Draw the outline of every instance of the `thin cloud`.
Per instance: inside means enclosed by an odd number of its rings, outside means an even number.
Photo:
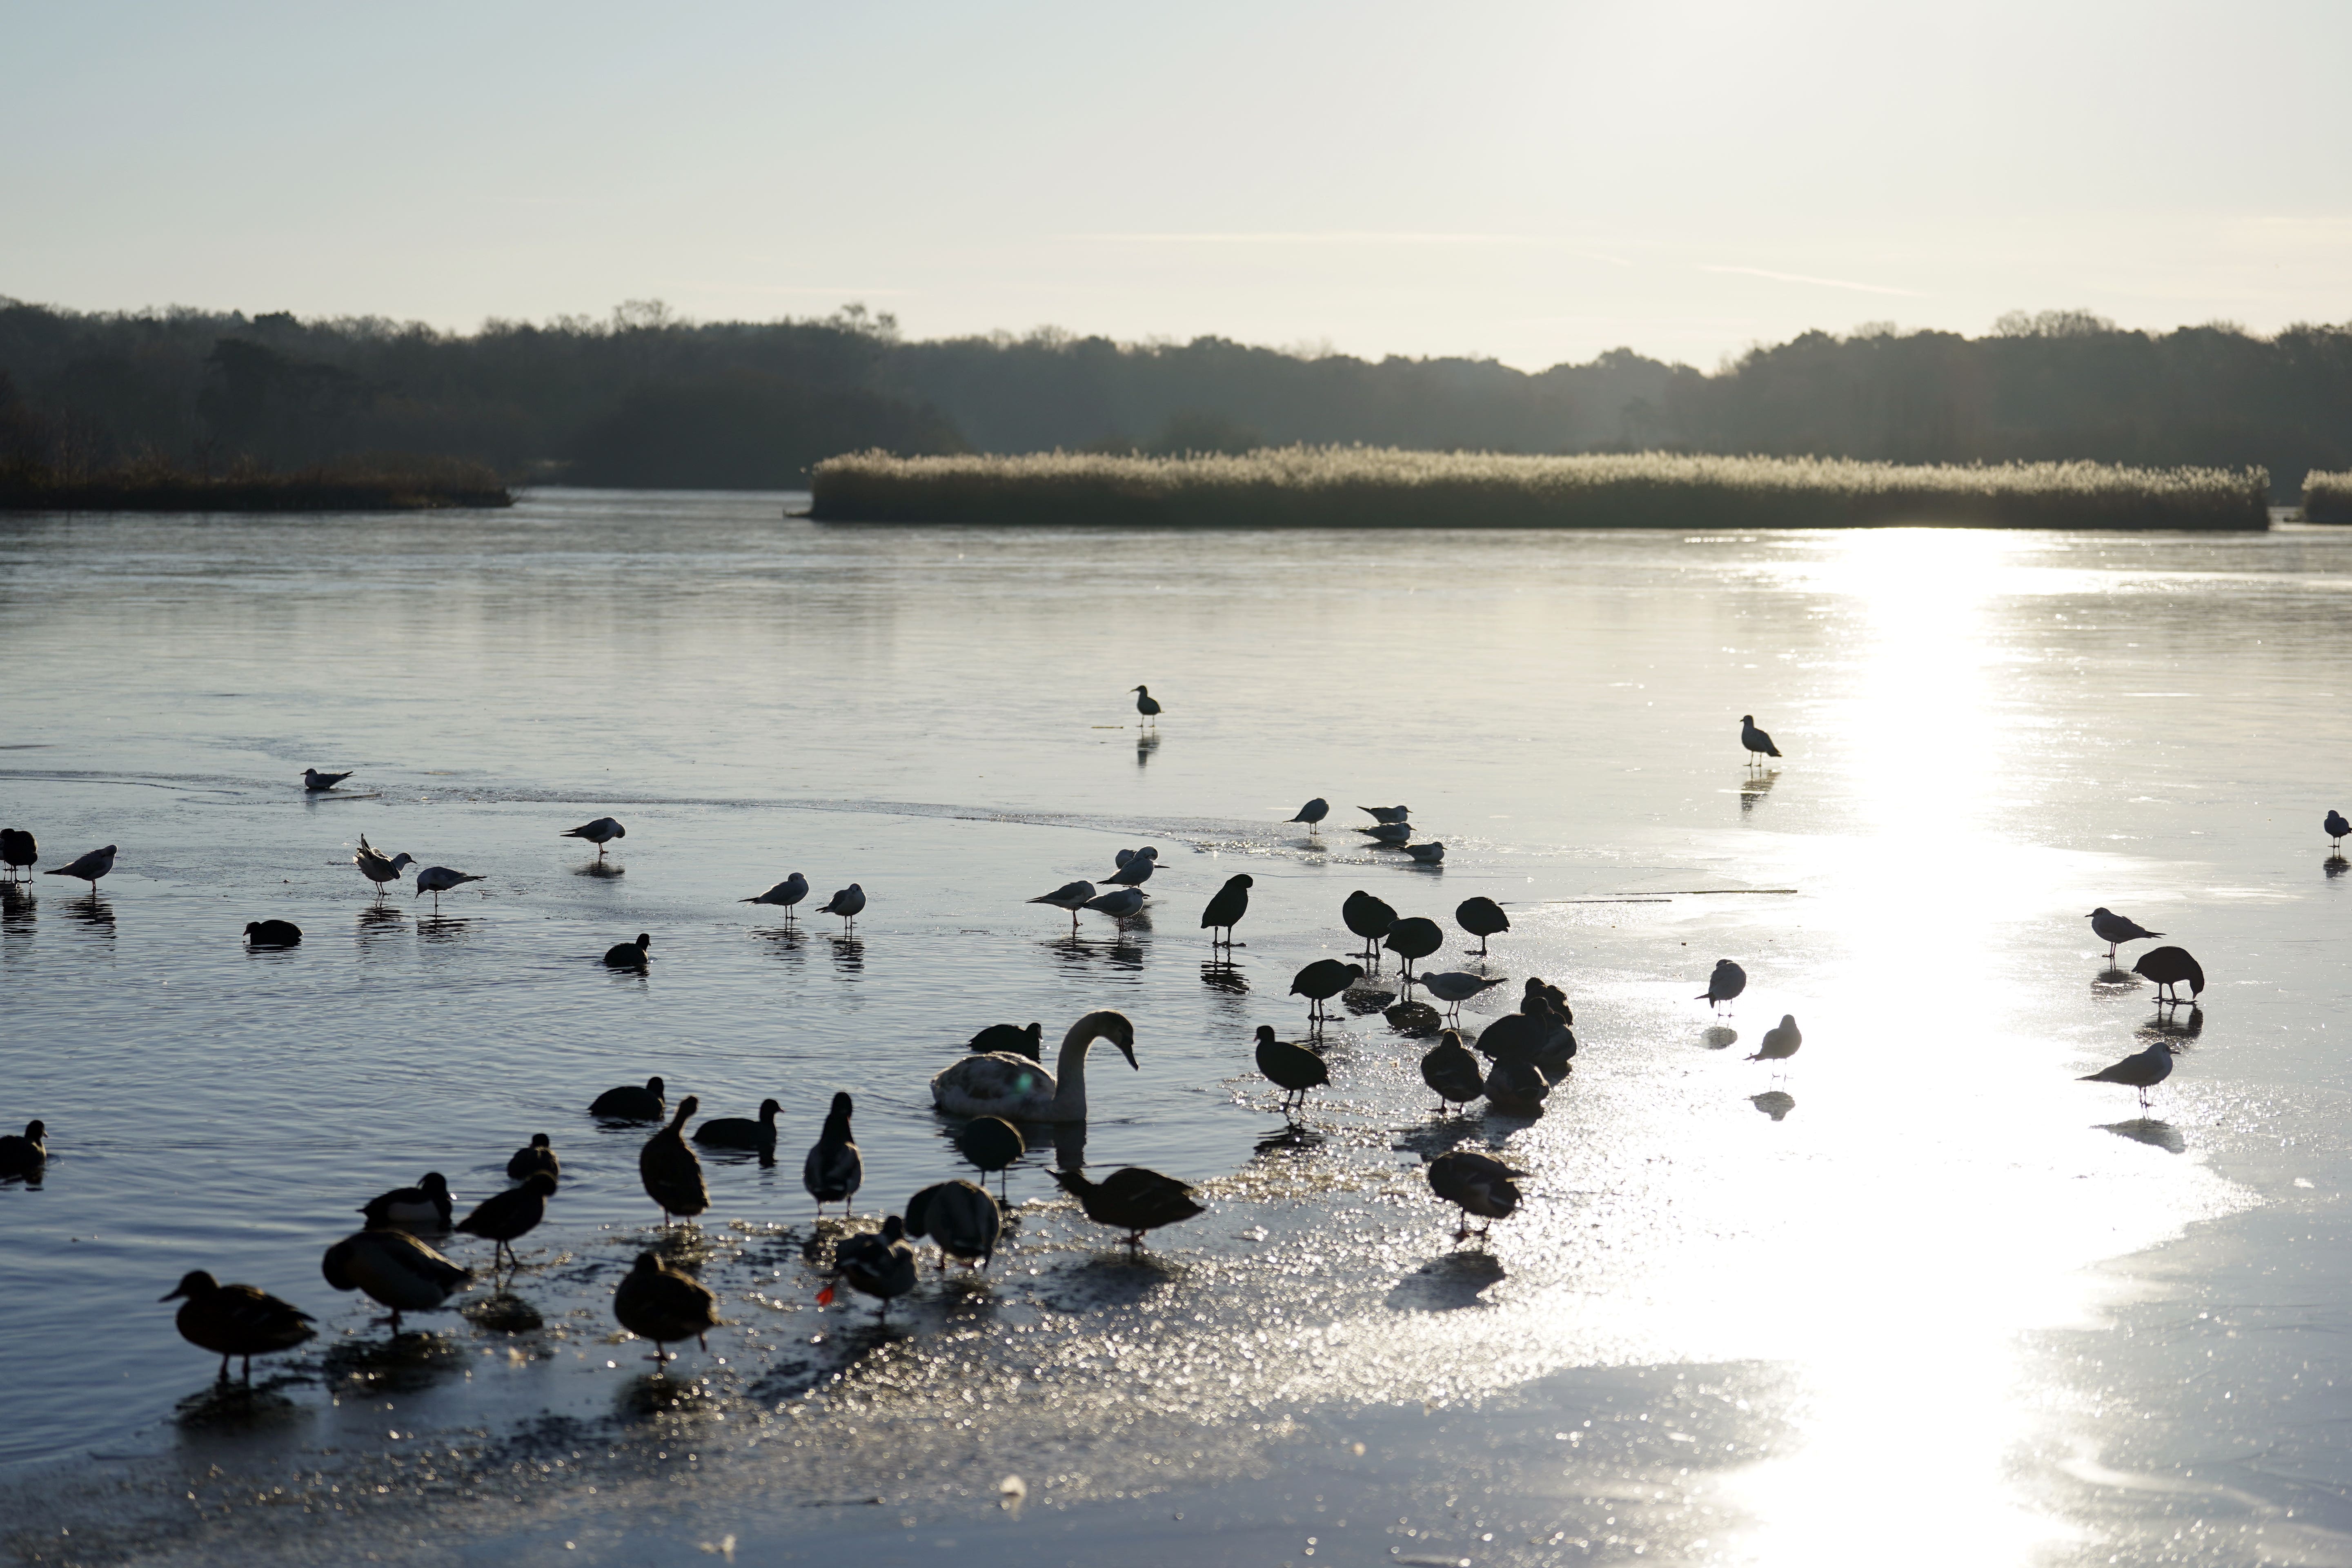
[[[1337,231],[1192,231],[1087,232],[1062,237],[1073,241],[1160,245],[1283,246],[1445,246],[1550,247],[1572,246],[1575,242],[1555,237],[1480,232],[1340,230]],[[1620,265],[1631,265],[1622,258],[1599,253],[1584,253]]]
[[[1795,274],[1745,266],[1716,265],[1702,265],[1697,269],[1710,273],[1751,276],[1777,281],[1863,292],[1871,294],[1913,298],[1929,297],[1918,290],[1807,275]]]

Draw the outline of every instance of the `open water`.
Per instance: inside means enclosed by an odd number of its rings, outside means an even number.
[[[0,1542],[26,1561],[830,1562],[2352,1563],[2346,870],[2318,822],[2352,800],[2352,536],[2041,535],[1934,529],[1769,534],[1214,534],[828,528],[782,517],[779,497],[547,492],[507,512],[397,518],[20,518],[0,522],[0,819],[38,834],[44,868],[112,842],[119,867],[97,889],[38,874],[0,906],[0,1123],[48,1122],[45,1180],[0,1186]],[[935,1274],[881,1326],[864,1300],[817,1306],[825,1247],[797,1173],[832,1093],[856,1097],[864,1226],[960,1167],[926,1084],[985,1023],[1067,1024],[1102,1006],[1134,1019],[1139,1069],[1095,1055],[1090,1123],[1011,1173],[1018,1228],[986,1278]],[[1305,1032],[1293,973],[1352,947],[1338,909],[1355,888],[1442,921],[1474,893],[1508,905],[1478,1024],[1540,973],[1568,989],[1582,1052],[1542,1117],[1439,1118],[1378,975],[1326,1036],[1335,1081],[1289,1130],[1250,1060],[1255,1026]],[[442,1170],[465,1205],[501,1187],[507,1154],[542,1130],[564,1157],[564,1184],[510,1285],[491,1286],[487,1244],[448,1243],[486,1279],[400,1342],[318,1269],[366,1197]],[[784,1105],[779,1163],[708,1157],[712,1211],[665,1239],[635,1173],[643,1131],[592,1122],[593,1095],[657,1072],[714,1115]],[[278,1292],[318,1316],[319,1339],[227,1394],[155,1299],[194,1267]],[[610,1319],[609,1291],[639,1249],[657,1243],[718,1290],[728,1325],[660,1376]],[[1147,1165],[1198,1184],[1210,1211],[1129,1258],[1049,1181],[1055,1164]],[[2104,903],[2189,947],[2210,977],[2198,1011],[2160,1012],[2081,918]],[[1453,1145],[1496,1151],[1526,1173],[1523,1210],[1462,1246],[1421,1169]],[[1148,917],[1122,932],[1022,901],[1148,843],[1162,851]],[[375,900],[350,860],[359,839],[486,879],[444,899]],[[793,871],[871,898],[856,929],[736,902]],[[2075,1078],[2143,1047],[2168,1020],[2184,1051],[2153,1104]],[[1403,804],[1448,857],[1425,869],[1360,838],[1358,805]],[[1237,870],[1256,879],[1231,966],[1212,964],[1199,907]],[[1693,999],[1719,955],[1752,976],[1728,1019]],[[1787,1071],[1744,1059],[1784,1013],[1806,1036]],[[239,932],[264,917],[299,923],[299,949],[251,952]],[[604,860],[560,830],[608,814],[629,828]],[[1786,756],[1751,770],[1737,736],[1752,711]],[[604,947],[646,931],[649,973],[606,971]],[[1281,821],[1316,795],[1335,809],[1315,835]],[[331,795],[304,794],[303,766],[356,772]],[[1140,730],[1127,689],[1143,681],[1167,711]]]

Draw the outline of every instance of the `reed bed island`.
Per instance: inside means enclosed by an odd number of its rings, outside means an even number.
[[[1233,455],[1153,457],[1065,453],[899,458],[874,451],[829,458],[814,470],[812,518],[829,522],[1235,528],[1810,529],[1916,524],[2037,529],[2259,531],[2268,527],[2268,476],[2263,469],[2137,468],[2087,462],[1911,466],[1857,460],[1664,454],[1537,456],[1298,446]]]

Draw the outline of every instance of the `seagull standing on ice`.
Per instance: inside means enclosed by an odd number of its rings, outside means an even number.
[[[606,816],[598,818],[559,835],[582,838],[596,845],[600,859],[604,855],[606,845],[613,840],[625,837],[625,827],[614,818]]]
[[[1714,1009],[1717,1011],[1743,993],[1748,977],[1740,966],[1729,959],[1719,959],[1708,981],[1706,990],[1696,998],[1709,1001]]]
[[[1156,719],[1161,711],[1161,705],[1149,694],[1147,687],[1139,685],[1133,689],[1137,697],[1136,709],[1142,719],[1149,720],[1156,726]]]
[[[1133,888],[1149,879],[1156,868],[1158,851],[1154,847],[1145,847],[1139,849],[1118,851],[1116,857],[1117,870],[1103,880],[1108,885]]]
[[[2095,936],[2109,942],[2108,961],[2116,962],[2117,945],[2122,942],[2160,937],[2166,933],[2146,930],[2128,918],[2118,915],[2103,906],[2096,909],[2086,917],[2092,921]]]
[[[1765,1031],[1759,1051],[1746,1059],[1782,1062],[1794,1056],[1802,1044],[1802,1036],[1792,1015],[1785,1015],[1779,1026]]]
[[[1782,754],[1774,744],[1769,734],[1756,726],[1752,715],[1743,715],[1740,721],[1742,726],[1741,738],[1743,745],[1751,755],[1751,762],[1765,756],[1779,758]]]
[[[792,916],[793,907],[805,899],[809,890],[809,884],[804,875],[795,871],[762,894],[739,901],[781,907],[786,910],[788,919]]]
[[[306,790],[311,792],[322,792],[331,790],[342,781],[353,775],[351,772],[334,773],[322,773],[313,768],[306,768],[304,777]]]
[[[864,910],[866,904],[866,897],[859,884],[852,883],[847,888],[837,890],[818,911],[835,915],[843,918],[845,935],[851,929],[855,917]]]
[[[2347,821],[2339,810],[2330,809],[2324,819],[2324,830],[2329,834],[2333,841],[2332,848],[2340,853],[2343,837],[2352,834],[2352,821]]]
[[[2170,1042],[2160,1040],[2141,1051],[2094,1074],[2081,1076],[2077,1080],[2120,1084],[2137,1089],[2140,1104],[2144,1110],[2149,1106],[2149,1090],[2168,1077],[2173,1068],[2173,1048]]]
[[[1074,937],[1078,931],[1078,911],[1087,908],[1098,892],[1094,883],[1081,879],[1069,882],[1048,893],[1025,900],[1031,903],[1050,905],[1071,914]]]
[[[43,874],[68,877],[87,881],[93,895],[98,879],[109,874],[113,868],[118,847],[110,845],[82,856],[65,866],[54,868]]]
[[[1288,822],[1306,824],[1311,827],[1322,822],[1328,815],[1330,808],[1328,801],[1320,796],[1308,800]]]

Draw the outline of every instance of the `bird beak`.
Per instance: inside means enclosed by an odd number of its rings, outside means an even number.
[[[184,1293],[184,1289],[175,1287],[173,1290],[158,1299],[159,1302],[167,1301],[183,1297]]]
[[[1139,1066],[1131,1045],[1126,1042],[1118,1042],[1118,1047],[1133,1069],[1139,1070]]]

